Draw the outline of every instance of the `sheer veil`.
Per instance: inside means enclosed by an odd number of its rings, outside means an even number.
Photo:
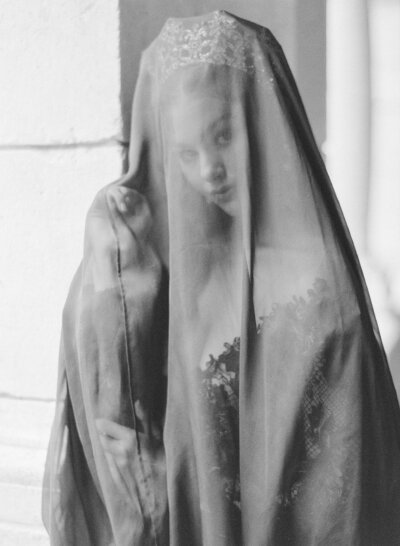
[[[143,55],[134,99],[129,173],[99,192],[87,216],[84,255],[65,306],[60,354],[57,410],[47,460],[43,499],[44,518],[53,544],[106,545],[305,545],[396,545],[400,536],[400,473],[399,408],[372,307],[354,247],[308,123],[307,117],[284,54],[269,30],[219,10],[200,17],[168,20],[160,34]],[[135,431],[130,480],[104,452],[95,423],[101,417]]]

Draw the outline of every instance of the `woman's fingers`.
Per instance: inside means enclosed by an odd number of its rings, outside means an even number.
[[[129,459],[134,456],[136,444],[136,436],[134,430],[109,420],[105,419],[99,419],[95,421],[99,432],[99,438],[104,450],[117,458],[121,466],[125,466],[129,463]]]
[[[137,243],[135,239],[135,232],[131,229],[132,220],[134,217],[133,209],[130,205],[130,196],[125,192],[130,190],[121,191],[123,190],[119,188],[114,190],[114,192],[108,194],[108,206],[114,224],[118,239],[120,249],[126,259],[137,249]]]
[[[118,186],[109,189],[107,193],[107,199],[110,206],[115,208],[123,215],[129,212],[132,214],[135,203],[135,198],[138,194],[134,191],[124,187]]]
[[[88,218],[90,219],[89,228],[89,232],[92,236],[92,240],[98,244],[99,234],[104,231],[107,236],[105,239],[107,243],[106,248],[115,244],[115,234],[117,236],[120,249],[129,263],[128,257],[133,253],[137,251],[141,243],[144,239],[151,225],[151,216],[149,207],[144,197],[134,190],[121,186],[114,186],[108,188],[102,193],[98,195],[91,208]]]
[[[135,454],[136,440],[135,431],[111,421],[104,419],[98,419],[96,423],[99,433],[100,442],[107,456],[111,456],[114,460],[119,468],[123,469],[127,468],[132,461]]]
[[[123,192],[120,192],[118,188],[114,188],[113,190],[109,190],[107,194],[107,203],[110,209],[114,214],[118,211],[121,215],[128,211],[128,206],[124,196]]]
[[[108,437],[101,434],[100,433],[99,438],[103,448],[106,452],[116,456],[124,456],[127,450],[123,442]]]
[[[96,424],[97,428],[100,433],[116,440],[121,440],[126,441],[133,437],[134,437],[135,433],[133,429],[126,427],[115,422],[104,418],[96,419]]]
[[[136,206],[144,201],[144,198],[134,190],[119,186],[113,186],[102,191],[98,194],[90,207],[88,217],[92,219],[96,219],[108,222],[109,220],[109,211],[117,220],[121,221],[125,220],[125,224],[130,216],[134,215]]]

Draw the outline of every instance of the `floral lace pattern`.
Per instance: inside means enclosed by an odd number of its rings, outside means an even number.
[[[225,343],[225,350],[216,360],[211,354],[206,369],[202,372],[201,387],[201,394],[213,418],[206,422],[206,432],[217,452],[219,478],[222,482],[225,496],[236,509],[240,510],[239,452],[239,380],[238,373],[239,365],[240,343],[239,338],[235,338],[232,344]]]
[[[345,402],[341,397],[329,384],[324,372],[329,364],[328,359],[323,350],[326,326],[318,320],[317,307],[324,305],[328,311],[334,303],[330,298],[327,283],[321,279],[317,279],[308,295],[308,299],[293,297],[292,301],[284,305],[277,305],[268,316],[262,317],[257,329],[258,336],[268,335],[268,330],[284,317],[284,324],[291,332],[296,332],[295,345],[304,358],[311,358],[311,366],[306,385],[302,406],[301,424],[302,454],[297,463],[297,469],[288,486],[282,489],[276,500],[283,510],[291,507],[300,497],[309,466],[319,457],[331,450],[325,481],[325,492],[334,504],[343,494],[345,477],[339,466],[335,466],[335,461],[339,460],[332,451],[331,438],[341,424],[341,416],[345,410]],[[239,372],[240,338],[235,338],[232,344],[225,343],[225,351],[216,358],[211,355],[205,370],[201,372],[200,395],[206,401],[209,412],[206,428],[210,443],[217,451],[219,478],[223,480],[225,496],[240,511],[239,438]]]
[[[229,66],[248,73],[265,74],[267,69],[264,62],[261,50],[257,45],[257,39],[263,44],[275,43],[270,32],[266,29],[259,27],[256,33],[243,25],[227,12],[223,11],[215,11],[207,18],[188,26],[188,20],[182,19],[169,19],[162,29],[157,47],[158,67],[160,81],[164,81],[171,73],[181,67],[197,63],[204,63]],[[272,85],[273,81],[272,74],[266,81]]]

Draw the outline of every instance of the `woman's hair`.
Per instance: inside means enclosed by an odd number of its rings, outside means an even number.
[[[174,72],[166,81],[162,89],[160,99],[161,108],[167,108],[176,103],[179,99],[181,95],[189,95],[194,94],[204,96],[214,96],[219,98],[228,103],[239,100],[243,97],[245,86],[245,79],[247,79],[247,74],[239,70],[226,65],[217,65],[204,62],[186,66]]]

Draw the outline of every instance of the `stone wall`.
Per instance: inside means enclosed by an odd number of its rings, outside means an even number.
[[[0,364],[0,391],[19,396],[54,397],[55,392],[61,312],[71,278],[81,256],[85,213],[98,188],[120,176],[122,168],[122,150],[119,142],[122,125],[120,90],[119,4],[117,0],[29,0],[2,0],[0,24],[0,71],[2,83],[0,87],[0,171],[1,175],[0,246],[0,317],[1,339]]]

